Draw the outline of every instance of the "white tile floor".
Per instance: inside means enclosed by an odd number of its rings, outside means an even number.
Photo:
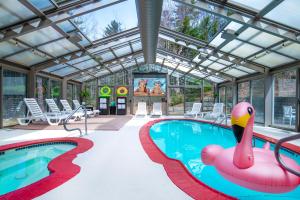
[[[118,199],[142,200],[151,199],[191,199],[188,196],[173,184],[166,174],[162,166],[151,161],[144,151],[139,140],[139,128],[152,118],[133,118],[119,131],[94,131],[89,133],[85,138],[91,139],[94,143],[94,147],[87,152],[80,155],[75,159],[74,163],[78,164],[82,169],[80,173],[66,183],[36,199],[55,200],[81,200],[86,199],[90,200],[107,199],[111,200]],[[77,133],[69,133],[64,131],[50,130],[38,130],[40,131],[2,129],[0,132],[0,145],[22,141],[43,138],[70,136],[77,136]],[[255,131],[264,134],[278,138],[294,133],[278,129],[262,127],[255,127]],[[300,140],[295,143],[300,146]]]

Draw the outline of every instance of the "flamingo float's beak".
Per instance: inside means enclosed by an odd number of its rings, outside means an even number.
[[[232,116],[231,118],[232,130],[233,128],[234,135],[238,143],[240,143],[242,139],[245,127],[246,127],[250,118],[253,113],[253,109],[250,107],[248,107],[247,110],[248,112],[245,114],[237,118],[238,117]]]

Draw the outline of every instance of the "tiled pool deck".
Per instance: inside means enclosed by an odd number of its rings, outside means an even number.
[[[122,128],[118,131],[90,131],[86,137],[94,142],[94,147],[87,152],[78,156],[73,162],[81,167],[81,172],[76,176],[64,184],[37,198],[51,200],[64,199],[68,200],[83,199],[95,200],[102,199],[128,199],[132,200],[137,199],[192,199],[172,183],[162,166],[151,161],[144,150],[139,139],[139,129],[146,123],[152,120],[152,118],[133,118]],[[78,133],[69,133],[62,130],[22,130],[2,129],[0,132],[0,145],[18,142],[45,138],[77,136]],[[295,133],[278,129],[266,127],[254,127],[255,131],[277,139]],[[292,143],[300,146],[299,140]]]

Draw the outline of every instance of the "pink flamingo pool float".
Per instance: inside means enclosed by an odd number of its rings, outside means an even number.
[[[300,177],[297,176],[289,172],[280,166],[275,157],[274,152],[270,150],[270,145],[267,141],[263,148],[253,148],[252,146],[253,128],[255,111],[251,104],[243,102],[238,104],[233,108],[231,118],[232,128],[237,142],[236,146],[228,149],[224,149],[220,146],[216,145],[210,145],[204,148],[201,153],[202,162],[207,165],[213,165],[221,175],[230,181],[247,188],[262,192],[275,193],[281,193],[290,191],[296,188],[300,183]],[[287,166],[299,171],[300,167],[295,161],[285,156],[281,155],[282,160],[286,163]]]

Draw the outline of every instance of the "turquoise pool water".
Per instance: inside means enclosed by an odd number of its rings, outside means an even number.
[[[0,153],[0,195],[13,191],[28,185],[37,181],[49,175],[50,173],[47,167],[49,162],[58,156],[76,147],[76,146],[70,143],[57,143],[47,143],[43,145],[38,146],[34,145],[29,148],[25,148],[13,149],[5,151]]]
[[[226,180],[218,173],[214,167],[203,164],[200,157],[201,150],[206,146],[210,144],[217,144],[226,148],[234,146],[236,142],[233,134],[231,130],[215,126],[209,124],[191,121],[175,120],[171,120],[167,121],[163,121],[153,125],[150,130],[150,136],[158,147],[169,157],[175,159],[180,160],[185,166],[195,177],[209,186],[228,195],[241,199],[246,200],[260,199],[265,200],[283,200],[300,199],[300,188],[299,186],[291,192],[279,194],[272,194],[254,191],[240,186]],[[281,153],[296,160],[300,166],[300,155],[283,149]],[[252,143],[257,147],[262,147],[265,142],[256,138]],[[275,145],[271,145],[272,150]]]

